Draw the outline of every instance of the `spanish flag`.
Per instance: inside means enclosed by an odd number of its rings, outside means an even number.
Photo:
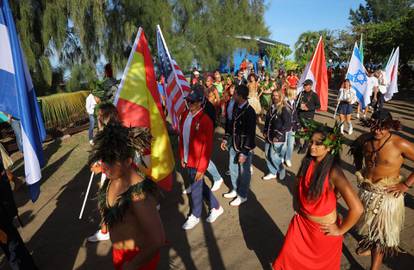
[[[174,158],[166,126],[165,117],[163,112],[159,94],[157,89],[157,85],[152,58],[143,29],[140,27],[127,63],[120,85],[116,94],[114,102],[117,107],[120,118],[125,126],[130,127],[149,127],[153,138],[149,155],[145,158],[148,169],[144,172],[163,189],[170,191],[172,187],[172,173],[174,169]]]

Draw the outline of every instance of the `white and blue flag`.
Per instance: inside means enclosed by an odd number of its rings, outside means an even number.
[[[41,168],[44,164],[43,152],[41,142],[45,140],[46,134],[44,125],[31,78],[19,40],[8,0],[1,0],[0,19],[0,110],[9,114],[20,121],[22,134],[22,140],[24,156],[25,180],[29,187],[30,195],[33,202],[36,201],[40,193]]]
[[[352,55],[347,72],[346,77],[351,82],[351,87],[355,90],[358,101],[364,109],[370,102],[370,98],[372,93],[369,93],[368,86],[368,82],[367,84],[368,79],[365,68],[362,63],[361,58],[360,52],[356,43],[355,43]]]

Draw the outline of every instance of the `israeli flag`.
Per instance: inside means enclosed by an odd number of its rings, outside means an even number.
[[[9,114],[20,121],[22,134],[23,150],[24,154],[25,180],[28,185],[32,201],[36,201],[40,193],[40,187],[39,182],[41,178],[41,168],[44,164],[43,152],[41,142],[45,140],[46,134],[37,99],[30,75],[18,37],[11,10],[9,5],[8,0],[1,0],[0,21],[0,110]]]
[[[351,86],[355,91],[358,101],[361,105],[363,109],[370,103],[370,98],[372,93],[369,93],[368,86],[368,82],[367,84],[368,78],[366,72],[361,60],[361,56],[360,52],[356,43],[355,43],[352,56],[349,65],[347,73],[346,78],[350,80]]]

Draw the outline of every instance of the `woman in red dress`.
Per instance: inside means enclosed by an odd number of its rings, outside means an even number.
[[[304,158],[298,174],[297,193],[296,198],[298,209],[290,223],[281,252],[273,264],[273,269],[278,270],[307,270],[327,270],[340,269],[343,235],[356,224],[363,210],[362,205],[356,193],[351,185],[347,180],[340,166],[339,151],[341,147],[342,140],[339,133],[339,128],[332,129],[325,126],[320,126],[306,132],[311,140],[307,155]],[[341,221],[338,216],[336,208],[338,192],[344,198],[349,210],[348,215]]]

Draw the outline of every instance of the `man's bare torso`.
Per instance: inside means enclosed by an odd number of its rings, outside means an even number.
[[[390,134],[391,136],[388,141],[382,140],[376,140],[372,138],[365,142],[363,149],[364,160],[365,164],[364,177],[370,179],[373,183],[377,182],[382,179],[387,177],[392,178],[398,178],[400,175],[400,170],[402,165],[404,161],[399,145],[401,139],[398,135]]]

